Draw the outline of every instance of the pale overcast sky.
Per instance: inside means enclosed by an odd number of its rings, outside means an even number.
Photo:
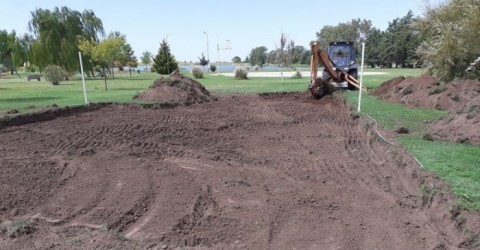
[[[37,8],[52,9],[56,6],[66,6],[71,9],[81,11],[91,8],[102,21],[107,34],[111,31],[119,31],[127,36],[127,40],[132,46],[138,58],[145,49],[156,55],[160,43],[167,35],[172,52],[178,61],[197,61],[203,52],[207,56],[207,36],[204,31],[208,34],[208,49],[211,62],[216,62],[218,53],[221,61],[229,61],[235,56],[239,56],[243,59],[249,54],[252,48],[264,46],[271,50],[278,46],[280,34],[284,33],[297,44],[308,48],[309,42],[316,39],[316,33],[325,25],[332,25],[358,18],[371,20],[375,27],[385,30],[389,22],[395,18],[405,16],[410,9],[416,15],[422,16],[428,2],[435,4],[443,0],[398,0],[394,1],[378,0],[360,0],[329,1],[299,0],[294,1],[252,0],[232,1],[224,0],[170,1],[158,0],[117,1],[87,0],[78,1],[58,0],[2,0],[0,6],[0,30],[15,31],[19,34],[28,33],[28,23],[31,18],[31,12]],[[225,46],[226,40],[230,40],[231,50],[217,50],[217,38],[221,47]]]

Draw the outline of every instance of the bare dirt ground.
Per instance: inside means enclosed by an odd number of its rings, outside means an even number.
[[[436,109],[448,111],[448,116],[441,120],[431,123],[429,126],[435,139],[455,141],[465,143],[480,144],[480,82],[472,80],[458,80],[444,84],[440,84],[434,77],[427,75],[416,77],[400,77],[387,81],[374,91],[373,94],[385,100],[392,102],[400,103],[410,107],[419,107]]]
[[[3,128],[0,132],[0,217],[2,224],[0,249],[109,249],[113,248],[130,249],[212,248],[219,249],[443,249],[476,248],[474,234],[465,234],[465,227],[474,215],[458,211],[451,203],[451,197],[447,193],[419,191],[421,186],[440,188],[440,182],[417,166],[405,152],[380,140],[366,121],[352,115],[343,99],[332,97],[314,100],[307,93],[260,95],[222,96],[217,102],[172,108],[150,109],[137,105],[113,105],[89,112],[79,113],[47,121]]]

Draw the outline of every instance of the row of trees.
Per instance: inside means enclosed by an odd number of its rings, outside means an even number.
[[[294,64],[309,64],[311,52],[303,46],[295,45],[295,42],[292,40],[288,40],[288,38],[285,34],[281,34],[280,39],[280,43],[275,49],[270,51],[264,46],[260,46],[252,49],[248,57],[244,61],[244,63],[250,63],[253,67],[253,65],[257,65],[262,67],[265,64],[276,64],[282,67],[289,67]],[[235,57],[236,61],[238,61],[239,57]]]
[[[102,21],[90,9],[81,12],[64,7],[56,7],[52,10],[38,8],[31,12],[32,18],[28,24],[31,34],[26,34],[22,36],[17,36],[15,31],[9,32],[0,29],[0,65],[11,69],[12,75],[16,67],[27,65],[32,72],[35,68],[41,72],[49,65],[58,65],[70,75],[79,71],[78,51],[82,52],[84,68],[87,75],[93,75],[97,72],[105,77],[105,86],[107,90],[106,79],[107,72],[114,76],[113,66],[122,69],[128,65],[131,76],[131,69],[138,66],[138,61],[131,46],[127,41],[126,36],[117,31],[109,33],[106,37]],[[177,67],[177,63],[170,51],[168,44],[163,41],[155,58],[150,52],[146,51],[142,54],[141,60],[143,64],[147,65],[154,61],[153,66],[158,73],[165,74]]]

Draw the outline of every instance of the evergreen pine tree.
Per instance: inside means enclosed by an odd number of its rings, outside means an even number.
[[[157,54],[153,60],[153,67],[158,74],[166,74],[171,73],[176,69],[178,68],[178,64],[176,61],[175,57],[170,53],[170,49],[168,44],[167,44],[165,40],[163,40],[161,44]]]

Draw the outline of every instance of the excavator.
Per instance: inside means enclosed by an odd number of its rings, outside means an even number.
[[[360,84],[357,79],[358,75],[357,65],[355,59],[355,50],[353,46],[354,42],[330,42],[327,52],[323,51],[318,43],[313,43],[311,46],[312,55],[311,60],[311,80],[308,87],[313,97],[319,99],[326,95],[331,94],[338,89],[347,89],[351,90],[360,89]],[[318,77],[318,69],[319,65],[322,65],[324,69],[321,77]],[[366,92],[366,87],[361,89]]]

